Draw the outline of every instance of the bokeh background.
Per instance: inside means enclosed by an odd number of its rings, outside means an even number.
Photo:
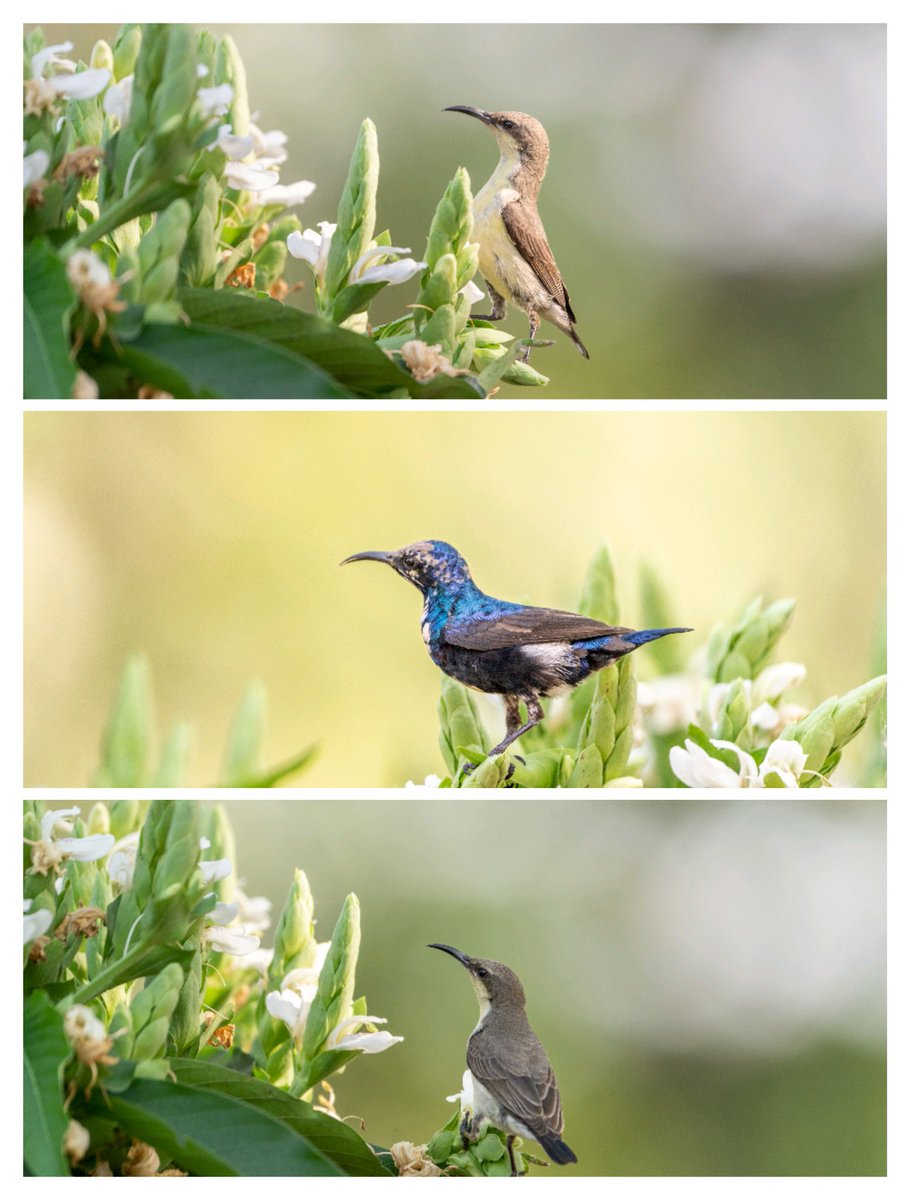
[[[296,865],[306,869],[316,901],[319,938],[328,939],[345,894],[355,890],[362,903],[363,937],[356,989],[405,1041],[379,1056],[357,1060],[336,1083],[338,1112],[363,1117],[371,1141],[426,1140],[452,1112],[444,1097],[459,1090],[467,1037],[476,1022],[476,1001],[462,967],[424,945],[441,940],[476,955],[507,961],[526,985],[530,1021],[551,1055],[564,1097],[567,1139],[580,1160],[571,1173],[633,1175],[868,1175],[885,1170],[885,803],[832,801],[772,801],[520,801],[497,805],[474,801],[238,801],[226,805],[238,836],[238,869],[249,893],[271,897],[276,918]]]
[[[271,701],[266,757],[273,763],[318,740],[320,756],[300,782],[313,786],[397,786],[441,770],[436,709],[440,678],[421,641],[419,593],[387,568],[369,562],[337,567],[351,553],[438,536],[463,551],[481,588],[510,600],[575,608],[588,564],[603,540],[613,547],[623,623],[641,625],[639,578],[644,563],[655,569],[670,596],[673,623],[694,627],[693,651],[717,622],[731,622],[755,595],[797,598],[796,617],[777,658],[807,663],[809,678],[794,698],[810,706],[878,674],[885,566],[885,416],[876,412],[639,413],[298,413],[33,413],[26,416],[25,773],[29,786],[85,786],[91,778],[111,698],[128,654],[145,651],[154,672],[162,737],[178,719],[189,718],[196,729],[190,781],[199,786],[215,783],[228,722],[248,681],[261,679]],[[837,780],[862,785],[876,738],[866,729],[848,749]],[[645,647],[634,656],[642,679],[654,670]],[[481,697],[488,720],[503,720],[496,701]]]
[[[565,337],[534,358],[551,379],[553,394],[577,397],[882,397],[885,393],[885,25],[270,25],[212,26],[233,36],[246,64],[251,100],[263,128],[280,128],[290,136],[283,180],[311,179],[318,190],[299,212],[306,226],[333,219],[359,124],[369,114],[378,126],[381,160],[378,228],[390,227],[394,243],[422,253],[434,207],[458,165],[465,165],[477,190],[496,164],[494,141],[476,121],[440,110],[452,104],[528,111],[542,120],[551,138],[551,165],[539,206],[593,360],[585,363]],[[113,25],[45,26],[49,41],[72,39],[85,59],[97,37],[113,37]],[[396,317],[417,293],[406,285],[387,289],[372,311],[376,321]],[[310,273],[298,262],[290,272],[307,286],[292,302],[310,305]],[[525,317],[512,313],[506,328],[525,334]],[[501,395],[529,397],[526,389],[504,388]]]

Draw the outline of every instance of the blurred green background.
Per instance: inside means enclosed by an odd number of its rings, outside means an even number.
[[[859,1175],[885,1172],[885,803],[812,801],[578,801],[520,801],[496,805],[475,801],[237,801],[226,806],[237,833],[238,869],[248,893],[268,895],[276,919],[296,865],[306,869],[315,896],[319,938],[328,939],[345,894],[356,890],[363,907],[363,939],[356,991],[404,1042],[373,1058],[360,1058],[335,1080],[338,1112],[363,1118],[369,1140],[424,1142],[452,1112],[444,1098],[460,1089],[465,1043],[478,1015],[470,982],[456,962],[424,946],[435,940],[512,965],[526,986],[529,1017],[554,1062],[565,1105],[566,1137],[580,1161],[564,1173],[635,1175]]]
[[[476,121],[440,110],[451,103],[531,112],[551,135],[551,164],[539,206],[593,360],[588,364],[559,333],[554,348],[534,354],[536,366],[552,377],[551,395],[583,397],[882,397],[885,393],[885,25],[265,25],[211,26],[234,37],[246,64],[251,101],[263,129],[282,128],[290,137],[282,180],[311,179],[319,187],[299,213],[306,226],[333,219],[359,124],[369,114],[378,126],[381,161],[378,228],[390,227],[393,242],[421,254],[435,205],[458,165],[467,166],[477,191],[497,161],[493,139]],[[96,38],[114,36],[115,25],[47,25],[48,41],[75,40],[77,53],[86,59]],[[375,322],[396,317],[416,295],[416,285],[389,287],[371,311]],[[299,262],[288,273],[307,286],[292,302],[312,306],[310,272]],[[527,328],[523,315],[511,313],[506,328],[522,336]],[[502,396],[529,396],[513,386]]]
[[[810,705],[868,680],[881,627],[885,561],[885,416],[880,413],[413,413],[221,413],[34,413],[25,415],[26,532],[25,776],[28,786],[84,786],[90,780],[112,694],[128,654],[144,649],[152,662],[163,734],[181,717],[197,729],[190,779],[199,786],[215,783],[228,721],[248,680],[261,679],[270,698],[267,760],[275,762],[317,739],[321,754],[301,782],[313,786],[398,786],[442,769],[437,745],[439,676],[420,639],[420,595],[391,571],[371,562],[337,566],[349,554],[437,536],[462,550],[481,588],[509,600],[575,608],[588,564],[603,539],[613,547],[623,623],[640,625],[639,571],[650,563],[670,595],[673,622],[696,628],[688,643],[694,652],[717,622],[731,622],[754,595],[797,598],[796,616],[776,658],[807,663],[809,677],[794,698]],[[867,730],[848,749],[837,780],[857,783],[875,740]],[[479,696],[487,722],[502,724],[500,702]],[[634,656],[640,678],[654,673],[646,647]]]

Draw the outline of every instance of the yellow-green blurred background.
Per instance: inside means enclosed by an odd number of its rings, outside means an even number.
[[[263,413],[33,413],[25,416],[26,550],[25,769],[29,786],[83,786],[90,781],[112,693],[128,654],[144,649],[153,667],[162,735],[183,717],[197,730],[190,780],[198,786],[215,783],[228,721],[248,680],[261,679],[271,702],[266,758],[275,763],[316,739],[320,757],[300,782],[314,786],[397,786],[441,770],[436,711],[440,677],[420,640],[420,595],[392,571],[374,562],[337,566],[351,553],[437,537],[461,549],[482,589],[507,599],[566,608],[575,607],[588,564],[603,539],[613,547],[623,623],[640,626],[639,571],[646,562],[658,572],[672,600],[672,622],[696,628],[688,643],[695,651],[717,622],[731,622],[753,596],[797,598],[796,616],[776,658],[807,663],[808,679],[794,698],[811,705],[870,678],[882,609],[885,562],[885,416],[880,413]],[[866,730],[847,751],[837,781],[858,783],[875,739]],[[641,678],[654,671],[644,649],[634,657]],[[487,719],[502,722],[494,701],[480,697]]]
[[[310,179],[318,188],[299,213],[306,226],[333,219],[360,121],[370,115],[378,126],[381,161],[378,227],[391,229],[393,243],[422,253],[434,207],[458,165],[465,165],[477,190],[496,164],[494,141],[477,121],[441,110],[452,103],[531,112],[551,135],[551,164],[539,206],[592,358],[585,363],[565,337],[533,358],[552,378],[551,394],[582,397],[883,397],[885,390],[885,25],[263,25],[211,26],[234,37],[246,65],[252,107],[264,129],[280,128],[290,136],[282,180]],[[114,37],[115,25],[48,25],[48,41],[75,40],[77,53],[87,59],[96,37]],[[388,288],[371,311],[376,322],[398,316],[416,296],[416,284]],[[312,305],[310,272],[298,262],[288,274],[307,283],[293,303]],[[506,328],[525,334],[525,317],[512,313]],[[528,396],[527,389],[504,388],[504,396]]]
[[[226,805],[237,834],[238,869],[249,893],[271,897],[276,919],[296,865],[306,870],[316,901],[319,939],[328,939],[345,894],[355,890],[362,903],[363,937],[356,991],[404,1042],[375,1057],[358,1059],[336,1082],[338,1112],[363,1117],[369,1140],[424,1142],[451,1114],[444,1097],[459,1090],[467,1037],[476,1022],[476,1001],[462,967],[424,945],[436,941],[509,963],[525,983],[530,1021],[551,1055],[565,1103],[566,1139],[579,1156],[573,1174],[863,1175],[884,1173],[885,805],[880,801],[832,802],[820,798],[811,802],[613,801],[517,801],[502,805],[473,801],[239,801]]]

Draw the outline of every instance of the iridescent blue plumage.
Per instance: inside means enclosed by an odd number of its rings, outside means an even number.
[[[516,604],[491,597],[477,587],[462,556],[448,543],[435,540],[412,544],[394,552],[361,552],[343,561],[348,562],[369,559],[384,562],[415,585],[424,595],[422,630],[431,658],[445,672],[472,689],[503,695],[506,704],[507,730],[505,739],[489,753],[498,754],[535,724],[543,715],[539,700],[574,687],[590,675],[643,644],[671,633],[689,632],[681,628],[636,631],[607,625],[575,613]],[[525,701],[529,719],[522,725],[518,701]]]

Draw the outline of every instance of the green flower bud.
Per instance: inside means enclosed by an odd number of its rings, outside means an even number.
[[[232,38],[226,35],[222,39],[216,55],[215,74],[214,82],[218,84],[228,82],[233,89],[233,97],[228,115],[234,135],[244,137],[248,135],[250,124],[250,109],[245,68],[237,47]]]
[[[819,774],[826,779],[840,761],[842,748],[856,736],[884,697],[887,682],[885,676],[880,676],[840,697],[835,697],[825,701],[801,720],[790,725],[782,732],[781,737],[798,741],[808,757],[803,774],[800,778],[800,786],[820,786]]]
[[[275,990],[288,972],[298,967],[312,966],[316,958],[314,903],[306,874],[299,868],[294,871],[294,878],[279,919],[275,933],[273,958],[269,968],[267,990]]]
[[[161,72],[160,82],[155,92],[151,108],[151,125],[159,135],[164,132],[183,123],[195,99],[198,83],[195,52],[196,34],[189,25],[173,24],[168,27],[168,35]]]
[[[360,907],[356,896],[350,893],[345,901],[333,934],[331,944],[319,978],[316,995],[310,1008],[303,1037],[302,1049],[305,1059],[312,1060],[319,1053],[332,1030],[345,1018],[352,1014],[355,974],[360,942]]]
[[[134,72],[142,41],[142,34],[140,26],[136,24],[125,24],[120,29],[115,40],[113,48],[113,74],[117,81]]]
[[[125,788],[143,786],[146,782],[154,730],[150,669],[144,656],[135,656],[127,662],[103,737],[101,763],[93,779],[93,786]]]
[[[770,657],[777,643],[789,624],[795,607],[795,601],[787,599],[775,603],[762,610],[761,599],[757,598],[748,607],[732,628],[717,627],[710,636],[708,646],[707,677],[713,682],[730,682],[737,678],[754,679]]]
[[[508,753],[504,753],[494,757],[484,759],[471,773],[464,777],[460,784],[461,788],[497,788],[502,787],[508,777],[510,762]]]
[[[369,246],[375,229],[376,211],[376,197],[379,174],[379,159],[376,129],[372,121],[367,117],[362,124],[350,165],[347,179],[339,205],[336,230],[332,238],[326,270],[323,297],[326,308],[330,310],[335,297],[347,283],[349,274],[355,262]]]
[[[745,749],[749,748],[752,743],[751,716],[751,707],[744,680],[736,679],[730,686],[716,719],[711,736],[717,739],[734,742]]]
[[[110,832],[110,813],[106,805],[96,802],[92,807],[89,812],[87,823],[87,832],[89,835],[106,834]]]
[[[456,776],[460,763],[459,748],[475,749],[485,754],[490,745],[485,731],[480,720],[475,700],[469,690],[447,675],[443,675],[438,710],[440,722],[440,748],[449,773]]]

